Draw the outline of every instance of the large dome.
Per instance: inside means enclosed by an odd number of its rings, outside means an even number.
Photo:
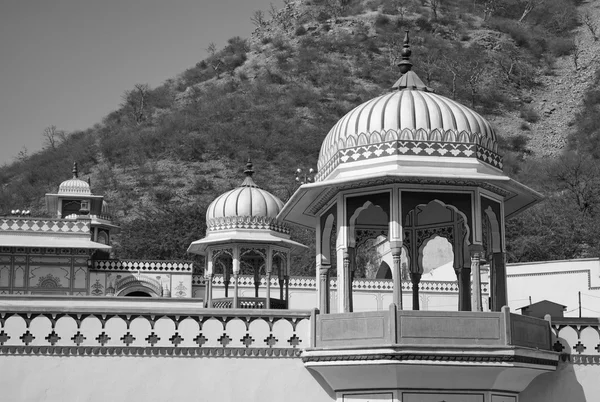
[[[319,155],[317,181],[325,180],[341,164],[378,158],[408,156],[431,157],[461,157],[476,158],[496,168],[502,168],[501,158],[497,154],[498,147],[496,135],[490,123],[473,110],[450,99],[431,92],[411,69],[412,64],[407,60],[411,50],[404,50],[404,59],[400,66],[405,68],[402,76],[394,86],[392,92],[370,100],[354,108],[336,123],[323,141]]]
[[[276,217],[283,206],[283,202],[278,198],[267,191],[261,188],[253,181],[252,176],[253,172],[251,163],[249,162],[245,171],[246,177],[241,186],[225,193],[218,197],[209,205],[206,215],[207,226],[209,231],[214,230],[237,228],[254,228],[263,229],[273,225],[278,226],[282,225],[276,221]]]
[[[85,181],[78,179],[77,163],[74,163],[72,173],[73,171],[73,178],[62,182],[59,187],[58,194],[61,195],[92,195],[89,183]]]

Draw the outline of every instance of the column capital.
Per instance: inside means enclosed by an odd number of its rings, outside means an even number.
[[[327,275],[330,269],[331,269],[331,265],[321,265],[319,268],[319,274],[322,275]]]
[[[483,245],[481,244],[472,244],[468,246],[469,251],[471,255],[471,256],[484,254],[482,253],[484,252]]]

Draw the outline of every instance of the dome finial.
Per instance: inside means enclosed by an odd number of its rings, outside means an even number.
[[[401,52],[402,59],[398,65],[402,74],[405,74],[412,69],[412,64],[410,61],[410,57],[412,53],[409,43],[409,32],[410,31],[406,30],[403,45]]]
[[[78,171],[77,162],[75,162],[74,161],[72,170],[73,176],[73,178],[76,179],[78,178]]]
[[[254,170],[252,169],[253,165],[250,158],[248,158],[248,160],[246,164],[246,169],[244,170],[244,174],[246,174],[246,176],[250,177],[254,174]]]
[[[254,174],[253,165],[250,158],[248,158],[248,160],[246,164],[246,168],[244,171],[244,175],[245,173],[246,177],[242,183],[242,187],[254,187],[258,188],[258,187],[254,181],[253,182],[252,175]]]

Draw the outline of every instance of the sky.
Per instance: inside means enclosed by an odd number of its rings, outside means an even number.
[[[206,57],[208,44],[215,43],[219,49],[233,36],[249,37],[254,28],[250,18],[255,10],[268,11],[271,3],[279,9],[284,5],[281,0],[0,0],[0,165],[12,162],[24,146],[30,154],[40,150],[43,145],[42,131],[52,125],[68,132],[89,128],[110,112],[117,109],[124,91],[130,89],[137,83],[148,83],[152,88],[184,71]]]

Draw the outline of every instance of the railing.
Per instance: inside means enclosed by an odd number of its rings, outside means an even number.
[[[301,349],[309,346],[309,326],[310,313],[306,311],[287,311],[226,309],[202,309],[196,300],[129,299],[125,304],[122,299],[107,298],[28,296],[24,297],[0,297],[0,354],[26,355],[31,354],[76,355],[100,354],[104,355],[175,356],[298,357]]]
[[[544,320],[513,314],[505,307],[502,312],[446,312],[397,310],[393,304],[388,311],[339,314],[316,315],[313,344],[317,348],[350,348],[360,346],[390,346],[417,345],[426,346],[437,345],[457,347],[482,346],[519,346],[551,351],[551,336],[549,323]]]
[[[382,291],[393,292],[393,284],[392,280],[380,279],[355,279],[352,286],[353,290]],[[421,281],[419,284],[419,290],[424,292],[447,293],[458,293],[458,283],[455,281]],[[316,289],[316,279],[307,277],[289,277],[289,288],[295,288]],[[246,276],[238,276],[238,285],[242,287],[254,287],[254,276]],[[205,278],[200,275],[194,275],[192,281],[193,286],[200,286],[205,284]],[[224,279],[222,275],[215,275],[213,278],[213,286],[224,286]],[[413,286],[411,281],[402,281],[402,291],[412,291]],[[482,289],[483,293],[489,292],[489,283],[482,281]],[[330,279],[330,286],[332,290],[337,289],[337,279]],[[278,278],[274,277],[271,280],[271,286],[278,288],[279,286]],[[266,286],[266,278],[262,277],[260,280],[260,286]],[[233,284],[233,278],[230,278],[230,284]]]
[[[13,217],[9,218],[0,218],[0,230],[4,231],[23,232],[46,233],[90,233],[90,227],[89,220],[77,220],[47,219],[24,218]]]
[[[244,297],[239,297],[238,302],[239,308],[244,309],[266,309],[266,298]],[[212,304],[212,308],[224,309],[228,309],[232,308],[233,304],[233,298],[219,298],[217,299],[213,299]],[[287,303],[283,300],[272,298],[270,300],[270,308],[273,309],[282,310],[287,308]]]

